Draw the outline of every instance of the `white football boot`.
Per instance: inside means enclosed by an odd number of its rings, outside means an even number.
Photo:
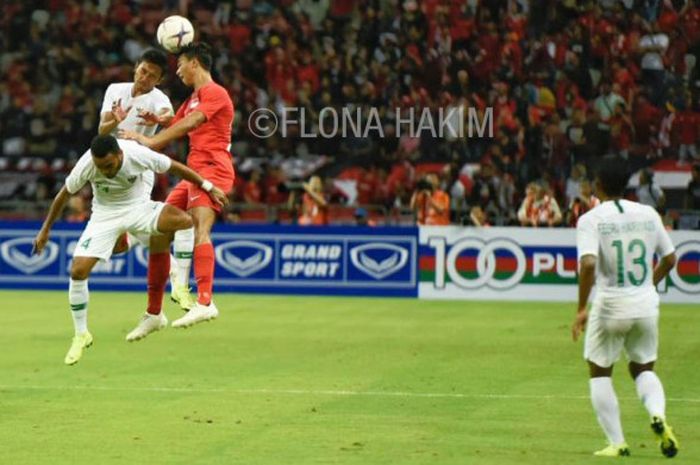
[[[212,301],[208,306],[197,303],[191,308],[187,314],[173,322],[172,326],[176,328],[186,328],[200,322],[207,321],[217,318],[219,314],[218,310]]]
[[[141,321],[136,328],[129,333],[126,337],[127,342],[131,342],[139,340],[151,333],[159,330],[167,326],[168,320],[162,312],[160,314],[154,315],[147,313],[143,316]]]

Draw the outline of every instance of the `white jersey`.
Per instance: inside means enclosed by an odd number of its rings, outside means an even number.
[[[121,100],[121,107],[124,109],[131,108],[125,119],[116,127],[112,131],[111,135],[117,138],[117,133],[119,129],[124,129],[134,131],[143,134],[148,137],[152,137],[156,132],[157,128],[156,124],[151,126],[140,124],[141,120],[138,117],[138,110],[148,111],[157,114],[167,109],[172,114],[173,108],[169,98],[160,90],[154,87],[149,93],[140,95],[132,98],[133,82],[111,84],[106,90],[102,105],[101,113],[110,112],[114,102]],[[154,184],[154,175],[151,171],[144,174],[144,180],[148,187],[145,192],[144,197],[150,200],[151,196],[151,192]]]
[[[149,111],[157,114],[164,110],[168,110],[173,114],[173,108],[169,98],[160,90],[154,87],[149,93],[140,95],[136,97],[132,97],[133,82],[111,84],[106,90],[102,105],[101,113],[111,112],[112,104],[121,99],[121,107],[124,109],[131,108],[125,119],[113,130],[111,135],[116,137],[118,129],[124,129],[137,132],[149,137],[153,136],[156,132],[156,125],[150,126],[139,124],[141,121],[137,115],[139,110]]]
[[[601,316],[608,318],[642,318],[657,315],[659,298],[653,283],[653,258],[655,253],[662,257],[671,254],[675,249],[658,213],[652,207],[625,200],[605,201],[580,217],[577,226],[577,244],[579,261],[584,254],[597,256],[595,308],[599,309]]]
[[[118,143],[123,153],[123,162],[116,176],[112,178],[105,177],[95,166],[90,150],[86,151],[79,160],[66,179],[65,185],[70,194],[75,194],[89,181],[93,191],[92,213],[98,216],[113,216],[143,204],[145,195],[150,196],[149,186],[144,180],[144,176],[148,173],[164,173],[170,169],[172,161],[169,157],[154,151],[133,141],[119,139]]]

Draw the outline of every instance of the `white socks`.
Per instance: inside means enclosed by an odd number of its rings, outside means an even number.
[[[662,384],[655,372],[651,371],[643,371],[635,380],[637,393],[651,417],[655,417],[665,418],[665,396]]]
[[[593,407],[599,422],[610,444],[617,445],[625,443],[622,430],[618,400],[610,377],[596,377],[589,380],[591,398]]]
[[[189,280],[191,264],[193,255],[194,241],[194,227],[184,230],[176,231],[174,235],[173,247],[177,270],[177,284],[181,286],[189,286]],[[173,268],[171,263],[171,269]]]
[[[75,334],[79,334],[87,332],[87,316],[89,296],[88,285],[88,280],[76,280],[70,279],[69,290],[69,301],[71,309],[71,314],[73,319]]]

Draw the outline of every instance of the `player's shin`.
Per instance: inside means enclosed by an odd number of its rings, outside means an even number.
[[[624,436],[622,430],[618,400],[610,377],[596,377],[590,379],[590,391],[592,404],[599,422],[610,444],[615,445],[620,445],[625,443]]]
[[[87,279],[83,280],[78,280],[70,279],[69,288],[69,302],[71,309],[71,315],[73,320],[75,333],[77,335],[82,334],[87,332],[87,317],[89,296],[88,283]]]
[[[185,287],[189,285],[189,278],[194,246],[194,227],[188,229],[176,231],[174,235],[173,247],[175,259],[177,266],[177,273],[175,273],[177,282],[173,283]]]
[[[213,246],[210,242],[197,245],[194,249],[194,272],[197,284],[198,296],[198,303],[206,306],[211,303],[212,295],[215,255]]]
[[[162,303],[165,286],[168,279],[170,267],[170,256],[168,252],[153,252],[149,254],[148,275],[148,300],[147,313],[157,315],[161,313]]]
[[[647,370],[640,373],[635,379],[636,389],[639,397],[642,401],[650,416],[653,417],[665,418],[665,396],[662,384],[655,372]]]

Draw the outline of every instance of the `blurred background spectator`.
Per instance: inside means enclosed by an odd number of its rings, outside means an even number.
[[[636,190],[637,201],[642,204],[650,206],[658,211],[663,212],[666,201],[664,193],[660,187],[654,183],[654,172],[648,169],[643,169],[640,175],[638,188]]]
[[[525,197],[518,212],[518,217],[521,226],[534,227],[551,227],[559,225],[562,220],[562,213],[556,200],[551,194],[547,187],[540,183],[533,182],[528,184]]]

